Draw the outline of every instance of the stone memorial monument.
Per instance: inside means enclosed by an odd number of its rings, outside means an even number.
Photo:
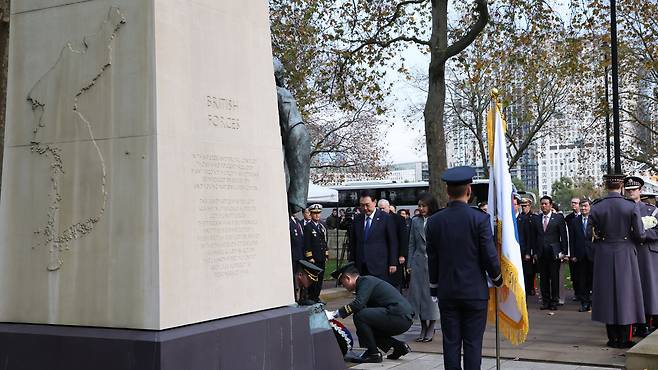
[[[266,0],[12,0],[6,139],[0,211],[0,323],[0,356],[6,369],[122,369],[313,368],[321,357],[312,349],[333,333],[309,333],[307,314],[286,306],[294,302],[291,283],[286,193]]]

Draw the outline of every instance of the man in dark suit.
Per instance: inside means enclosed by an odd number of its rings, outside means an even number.
[[[580,214],[572,218],[568,226],[569,230],[570,252],[570,263],[572,274],[572,281],[574,281],[574,289],[576,297],[582,303],[579,312],[587,312],[591,311],[591,298],[593,266],[592,231],[591,225],[589,221],[590,201],[584,197],[579,203]],[[576,280],[580,284],[575,284]]]
[[[517,226],[519,238],[519,243],[521,251],[522,262],[526,294],[529,295],[535,295],[534,288],[534,278],[533,247],[535,240],[535,236],[532,221],[533,215],[531,211],[531,204],[530,200],[526,198],[522,198],[521,203],[521,211],[517,218]]]
[[[541,213],[535,216],[535,220],[534,224],[536,239],[534,252],[537,257],[540,276],[540,286],[542,298],[542,304],[541,309],[557,310],[557,306],[559,302],[559,274],[561,260],[567,255],[567,232],[564,218],[561,214],[551,212],[553,204],[551,196],[543,196],[540,200]]]
[[[323,270],[325,269],[326,261],[328,258],[327,234],[326,229],[320,222],[322,207],[320,204],[314,204],[309,207],[311,216],[311,220],[304,228],[304,256],[306,260]],[[319,301],[319,296],[322,288],[323,278],[323,272],[319,272],[318,278],[310,288],[308,298],[312,300]]]
[[[363,212],[356,216],[349,232],[350,238],[350,256],[349,260],[354,262],[361,275],[372,275],[392,284],[392,276],[397,272],[398,258],[398,242],[396,230],[397,225],[390,215],[377,209],[375,196],[372,191],[365,190],[360,195],[360,205]]]
[[[581,200],[577,197],[573,197],[570,202],[572,212],[565,216],[565,222],[567,226],[568,230],[569,239],[568,240],[568,251],[567,255],[571,256],[572,251],[572,247],[571,230],[569,230],[574,219],[581,214],[580,206]],[[580,286],[581,282],[580,278],[580,274],[577,270],[578,266],[575,264],[571,258],[569,258],[569,269],[572,283],[575,295],[573,300],[579,300],[577,291],[582,290]]]
[[[428,219],[426,226],[426,235],[429,279],[432,295],[438,297],[443,337],[443,352],[445,369],[461,369],[461,349],[463,344],[465,370],[480,369],[483,334],[486,326],[488,294],[487,273],[497,287],[503,284],[498,253],[494,244],[489,215],[471,207],[467,203],[471,195],[470,184],[475,173],[473,167],[457,167],[446,170],[442,175],[442,179],[446,182],[449,199],[448,207],[436,213]]]
[[[387,199],[380,199],[377,204],[378,208],[383,212],[388,214],[394,223],[398,242],[398,261],[397,270],[394,276],[392,277],[393,285],[401,289],[404,284],[404,269],[406,268],[405,264],[408,254],[408,245],[409,241],[408,237],[408,233],[406,229],[406,223],[404,218],[396,213],[393,207]]]

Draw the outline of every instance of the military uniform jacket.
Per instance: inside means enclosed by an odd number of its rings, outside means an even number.
[[[499,278],[501,272],[498,254],[494,244],[489,215],[479,210],[472,208],[463,202],[455,201],[449,203],[447,207],[431,216],[427,222],[426,229],[426,235],[429,277],[430,283],[438,285],[438,300],[445,299],[472,300],[488,300],[488,289],[486,274],[493,279]]]
[[[589,218],[592,225],[595,238],[594,243],[592,313],[592,320],[608,324],[625,325],[645,322],[643,298],[634,240],[644,240],[645,232],[641,219],[639,206],[634,201],[626,199],[619,193],[611,192],[605,197],[593,202]]]
[[[545,231],[543,226],[544,218],[544,214],[542,213],[534,216],[533,224],[535,236],[534,251],[535,255],[540,258],[548,253],[554,258],[557,259],[560,253],[567,254],[568,250],[568,244],[566,224],[563,215],[551,212],[548,216],[550,217],[547,227]]]
[[[658,230],[655,228],[645,229],[645,239],[636,241],[637,256],[640,278],[642,286],[644,308],[646,315],[658,315]],[[655,206],[641,202],[638,203],[641,216],[652,216],[656,209]]]
[[[527,255],[533,255],[533,245],[535,241],[535,235],[533,231],[532,226],[531,220],[533,216],[530,212],[529,214],[520,213],[517,217],[517,229],[519,238],[519,242],[521,253],[521,257],[523,258]]]
[[[407,318],[412,321],[414,313],[408,301],[401,295],[397,289],[390,284],[374,276],[359,276],[356,283],[355,297],[353,301],[339,309],[339,315],[343,318],[347,317],[352,314],[355,314],[365,308],[385,308],[388,314]]]
[[[586,258],[591,261],[593,261],[592,228],[591,220],[588,215],[588,221],[584,228],[583,223],[583,215],[581,214],[572,218],[568,228],[569,230],[570,252],[570,256],[577,258],[578,261],[582,260]]]
[[[297,261],[304,259],[304,244],[303,229],[299,221],[293,217],[289,217],[289,225],[291,244],[291,253],[293,262],[293,266]]]
[[[313,259],[317,262],[324,262],[328,258],[327,235],[326,228],[320,223],[316,224],[311,220],[304,228],[304,257],[308,260]]]

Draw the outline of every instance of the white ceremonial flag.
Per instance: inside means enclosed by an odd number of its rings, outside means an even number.
[[[494,96],[495,102],[488,115],[488,134],[490,161],[489,192],[489,212],[492,216],[492,225],[494,229],[496,245],[499,252],[502,276],[504,281],[502,288],[498,290],[498,315],[500,332],[513,344],[518,345],[526,340],[529,326],[522,264],[516,220],[513,207],[513,188],[508,164],[506,138],[505,139],[506,124],[502,116],[499,105]],[[496,294],[496,289],[490,289],[489,312],[489,319],[494,321],[496,312],[494,298]]]

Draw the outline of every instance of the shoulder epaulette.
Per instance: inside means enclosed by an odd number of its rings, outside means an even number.
[[[598,203],[607,198],[598,198],[594,200],[593,200],[591,204],[593,205]]]

